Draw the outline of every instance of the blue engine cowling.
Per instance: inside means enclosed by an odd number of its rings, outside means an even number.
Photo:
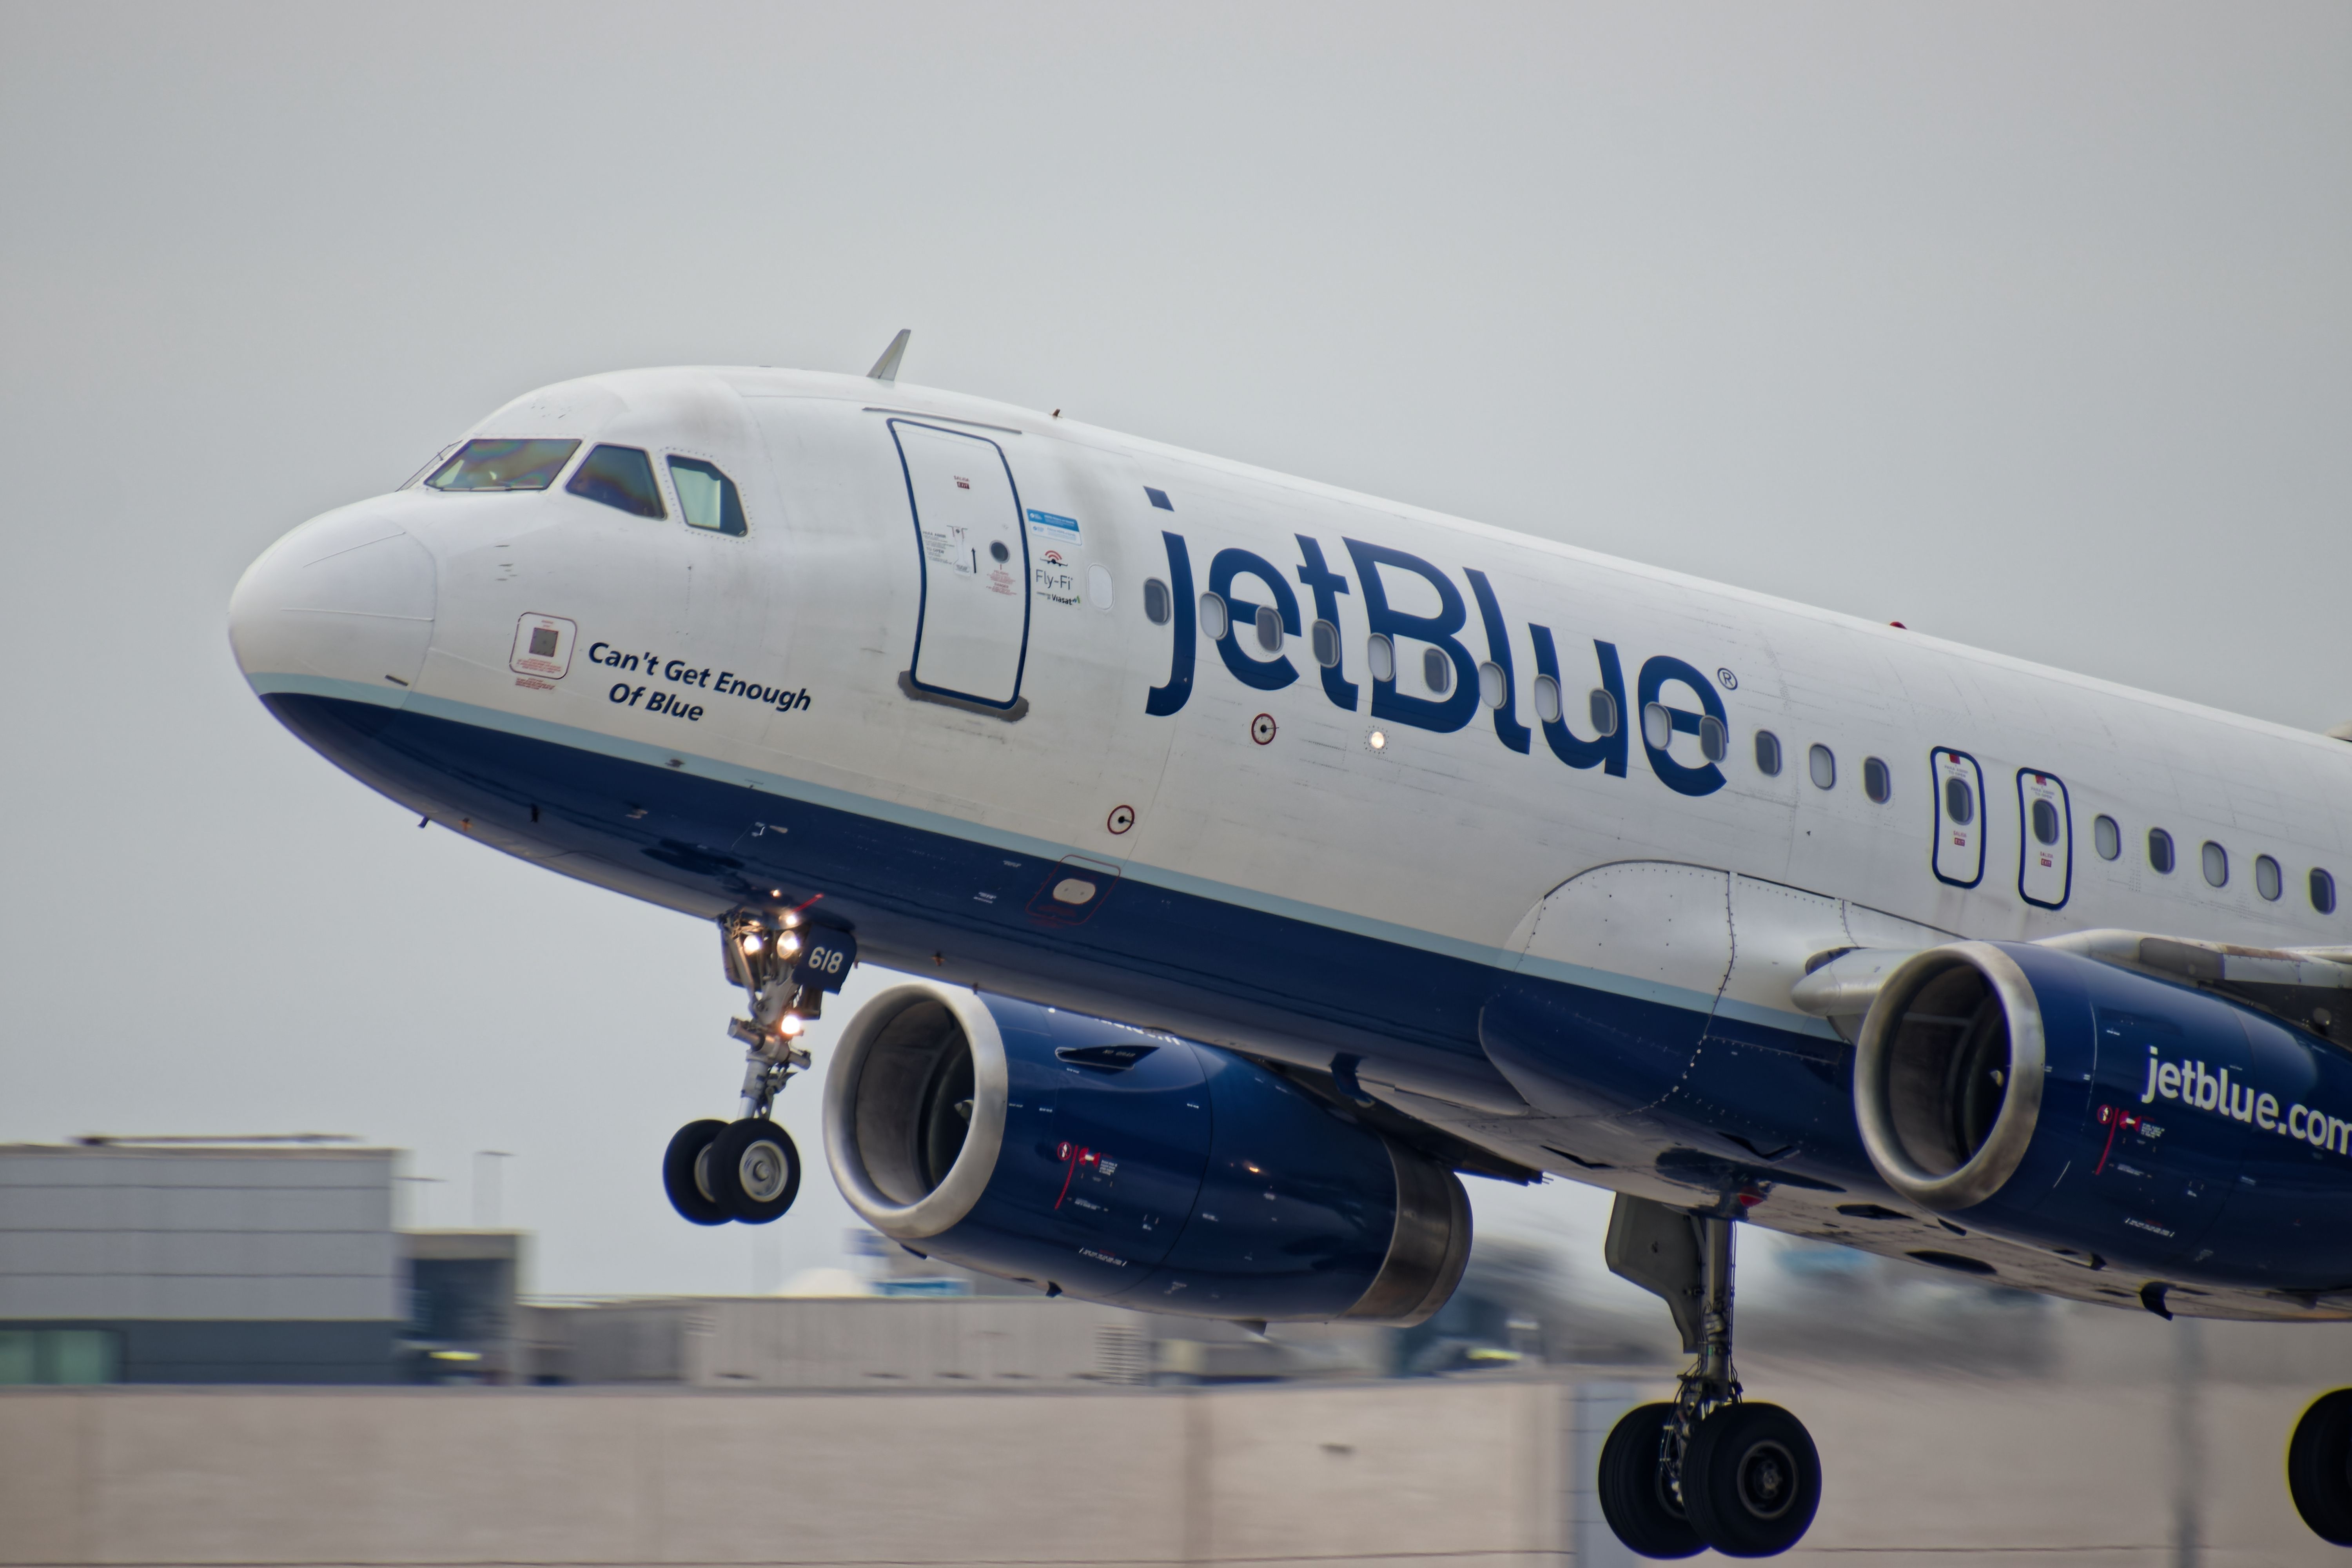
[[[1858,1043],[1853,1095],[1864,1143],[1880,1175],[1906,1198],[1992,1234],[2158,1279],[2309,1296],[2352,1287],[2352,1226],[2345,1223],[2352,1168],[2352,1056],[2252,1008],[2185,984],[2033,944],[1967,942],[1924,951],[1891,973],[1866,1016]]]
[[[874,997],[846,1025],[828,1070],[824,1123],[829,1166],[846,1200],[869,1225],[922,1254],[1078,1297],[1145,1310],[1221,1319],[1420,1323],[1444,1304],[1465,1266],[1472,1227],[1466,1195],[1454,1172],[1359,1123],[1267,1070],[1229,1052],[1110,1022],[915,980]]]

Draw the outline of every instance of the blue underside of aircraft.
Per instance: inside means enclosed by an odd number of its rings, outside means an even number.
[[[735,907],[788,908],[822,892],[808,918],[852,931],[867,958],[1078,1011],[1153,1022],[1203,1040],[1301,1060],[1347,1056],[1501,1107],[1517,1097],[1489,1059],[1486,1042],[1541,1065],[1564,1161],[1602,1170],[1637,1145],[1660,1175],[1722,1201],[1781,1186],[1881,1194],[1855,1130],[1849,1095],[1851,1049],[1843,1042],[1556,981],[1146,881],[1092,857],[1025,853],[701,774],[452,719],[326,695],[280,690],[264,698],[279,721],[335,763],[397,801],[592,882],[707,916]],[[1082,907],[1055,900],[1051,889],[1074,876],[1099,889]],[[1576,1147],[1578,1123],[1589,1121],[1599,1154]]]

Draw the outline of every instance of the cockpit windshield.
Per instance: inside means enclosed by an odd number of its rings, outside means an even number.
[[[566,487],[570,492],[641,517],[659,519],[666,515],[648,455],[643,449],[608,445],[596,446]]]
[[[575,440],[519,440],[472,439],[425,482],[431,488],[446,490],[541,490],[548,488],[581,444]]]

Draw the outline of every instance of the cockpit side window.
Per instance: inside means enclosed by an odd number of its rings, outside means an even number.
[[[667,515],[647,453],[642,449],[602,444],[595,447],[564,488],[571,493],[644,518],[661,519]]]
[[[431,488],[445,490],[542,490],[548,488],[581,444],[575,440],[506,440],[479,438],[468,441],[425,483]]]
[[[673,455],[667,458],[684,519],[691,526],[739,536],[749,531],[736,484],[716,467],[705,461]]]

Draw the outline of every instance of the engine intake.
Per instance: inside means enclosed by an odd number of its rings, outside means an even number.
[[[828,1070],[824,1117],[828,1161],[844,1196],[867,1224],[925,1255],[1081,1297],[1151,1310],[1225,1319],[1419,1323],[1437,1311],[1459,1282],[1472,1236],[1467,1197],[1451,1169],[1366,1127],[1273,1073],[1227,1051],[1108,1021],[914,980],[874,997],[847,1023]]]
[[[1946,1211],[1973,1206],[1993,1196],[2011,1179],[2031,1146],[2039,1122],[2046,1066],[2046,1035],[2033,988],[2015,959],[1990,942],[1959,942],[1918,952],[1888,975],[1862,1026],[1855,1067],[1855,1106],[1865,1149],[1881,1174],[1899,1194],[1931,1209]]]
[[[1863,1144],[1881,1177],[1901,1196],[1931,1212],[1964,1215],[1969,1227],[2038,1248],[2116,1279],[2094,1288],[2134,1302],[2134,1278],[2167,1282],[2173,1310],[2197,1312],[2197,1284],[2272,1290],[2298,1313],[2352,1305],[2352,1232],[2340,1222],[2352,1172],[2352,1055],[2242,1003],[2072,952],[2035,943],[1961,942],[1916,953],[1892,970],[1862,1024],[1854,1070],[1854,1103]]]

